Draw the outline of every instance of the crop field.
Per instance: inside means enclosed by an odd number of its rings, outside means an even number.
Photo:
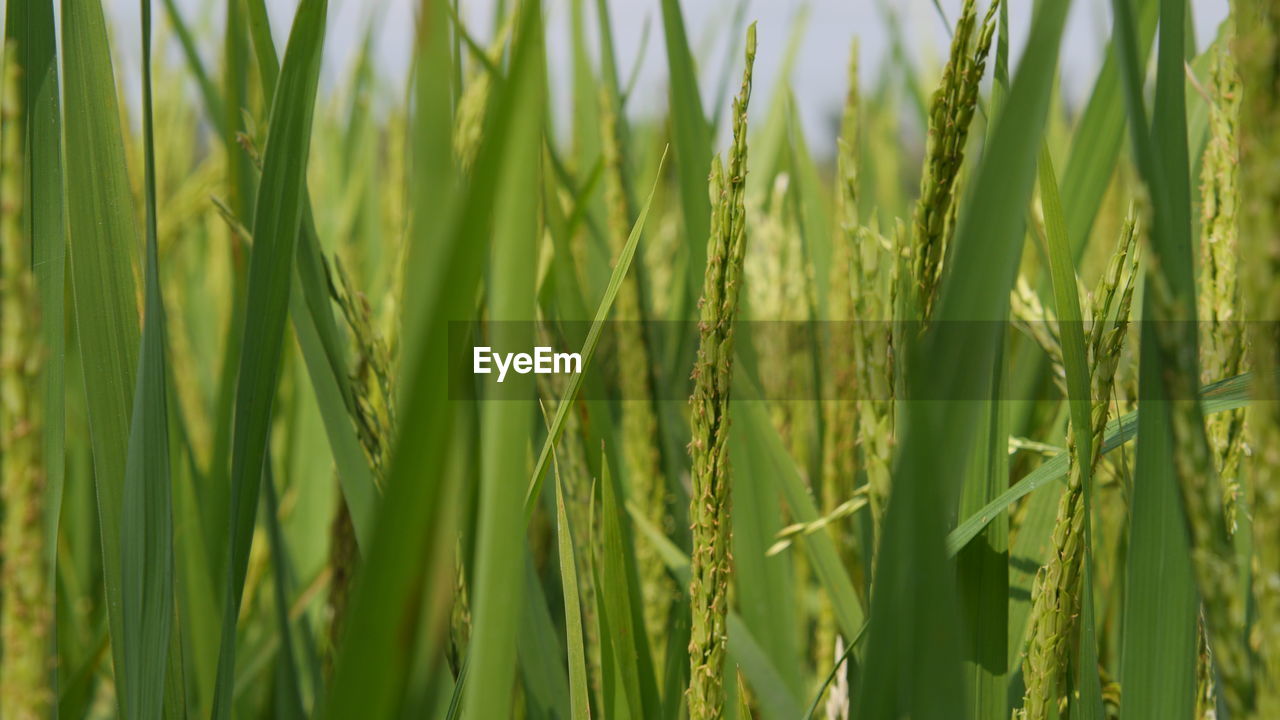
[[[849,89],[822,136],[802,120],[789,78],[803,30],[753,23],[750,2],[726,0],[709,38],[691,37],[680,0],[652,0],[653,54],[619,53],[651,30],[611,20],[608,0],[493,0],[483,34],[464,1],[418,0],[397,22],[413,39],[401,73],[382,71],[372,31],[335,22],[328,0],[258,1],[97,0],[0,0],[0,719],[500,718],[942,720],[1276,720],[1280,708],[1280,0],[1231,0],[1229,18],[1205,37],[1186,0],[1108,0],[1102,63],[1077,96],[1062,91],[1069,0],[935,2],[927,17],[951,38],[925,63],[904,50],[912,33],[885,2],[885,26],[847,28],[845,45],[823,49]],[[860,69],[857,35],[888,32],[886,60]],[[357,48],[335,78],[320,70],[336,37]],[[764,52],[782,58],[775,87],[753,96]],[[665,104],[635,91],[643,64],[664,79]]]

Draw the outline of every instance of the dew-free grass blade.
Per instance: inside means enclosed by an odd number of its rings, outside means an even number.
[[[780,719],[802,717],[800,701],[787,684],[784,673],[776,666],[775,661],[753,636],[749,627],[738,613],[730,611],[727,617],[728,640],[727,651],[730,660],[740,666],[754,688],[761,707],[767,717]],[[654,548],[681,585],[687,586],[691,580],[689,559],[661,530],[648,521],[641,510],[633,504],[628,504],[627,509],[634,526]],[[749,403],[739,402],[737,407],[741,408]]]
[[[619,256],[580,354],[582,358],[582,370],[572,377],[559,404],[536,464],[525,497],[525,515],[527,521],[541,492],[542,481],[550,461],[552,448],[563,432],[568,414],[576,402],[587,370],[593,357],[606,321],[633,259],[655,193],[661,178],[662,161],[660,162],[653,187]]]
[[[244,0],[248,13],[248,25],[262,83],[264,96],[269,99],[274,96],[281,68],[277,52],[272,35],[269,18],[264,0]]]
[[[948,390],[976,383],[978,388],[989,388],[990,370],[999,350],[999,333],[960,338],[949,324],[969,320],[989,321],[993,328],[1004,322],[1022,248],[1023,215],[1008,208],[1023,207],[1030,196],[1035,169],[1033,156],[1041,141],[1069,2],[1037,5],[1027,48],[961,213],[954,244],[931,327],[909,363],[908,380],[924,400],[906,407],[894,476],[894,488],[885,519],[867,639],[866,670],[861,680],[857,705],[860,717],[892,717],[908,712],[914,717],[948,717],[963,698],[956,669],[959,651],[952,570],[944,552],[945,524],[954,490],[941,483],[949,467],[966,462],[974,420],[972,403],[929,402],[945,396]]]
[[[524,582],[516,642],[520,682],[524,689],[528,712],[535,716],[566,718],[571,714],[570,693],[566,668],[562,660],[562,643],[557,632],[533,555],[526,546],[523,555],[523,572]]]
[[[729,451],[733,473],[731,478],[734,516],[733,553],[738,612],[767,653],[784,673],[782,680],[797,694],[803,687],[800,674],[802,659],[795,632],[799,625],[798,610],[793,591],[794,569],[789,554],[767,556],[771,541],[784,524],[778,501],[778,490],[765,469],[769,467],[769,459],[762,457],[765,449],[752,437],[731,435]]]
[[[230,718],[235,661],[236,629],[267,451],[273,401],[280,371],[296,237],[301,227],[305,193],[307,160],[327,10],[327,0],[305,0],[298,8],[273,103],[253,226],[254,243],[250,259],[241,359],[237,378],[230,482],[231,502],[222,632],[214,717]]]
[[[1063,558],[1060,563],[1081,563],[1083,577],[1090,577],[1089,495],[1093,466],[1093,404],[1091,374],[1085,341],[1083,320],[1076,273],[1071,251],[1066,219],[1048,146],[1042,143],[1038,171],[1048,256],[1063,364],[1065,368],[1070,422],[1069,444],[1074,455],[1082,499],[1080,512],[1084,512],[1081,559]],[[1089,636],[1079,639],[1079,674],[1084,683],[1079,702],[1084,715],[1091,716],[1102,704],[1096,670],[1096,649],[1091,626]],[[1054,677],[1068,678],[1065,668],[1049,669],[1044,678],[1033,672],[1024,677],[1030,688],[1039,682],[1047,684],[1049,702],[1056,702],[1058,695],[1069,694],[1066,687],[1054,688]],[[1078,592],[1083,596],[1077,601],[1070,598],[1070,587],[1063,587],[1066,597],[1053,604],[1073,609],[1075,601],[1083,604],[1082,614],[1092,622],[1092,588],[1090,582],[1084,582]],[[1064,641],[1068,647],[1076,645],[1074,627]],[[1043,659],[1033,644],[1031,659]],[[1041,592],[1058,592],[1058,588],[1040,587]],[[1094,322],[1107,322],[1104,318],[1094,318]],[[1067,489],[1068,493],[1077,492],[1074,486]],[[1059,612],[1056,606],[1048,612]]]
[[[702,239],[709,235],[711,210],[706,192],[706,172],[712,155],[710,131],[702,105],[693,58],[688,44],[682,12],[678,0],[662,0],[661,5],[669,78],[673,149],[677,171],[684,231],[690,256],[685,287],[673,291],[685,293],[685,298],[697,298],[701,292],[704,267],[706,263],[706,247]]]
[[[1033,492],[1041,489],[1066,475],[1068,463],[1066,455],[1059,454],[1051,458],[1017,482],[999,496],[961,522],[948,535],[946,543],[947,554],[955,554],[970,541],[999,513],[1007,509],[1015,502]],[[1201,388],[1201,401],[1205,415],[1247,407],[1251,403],[1252,373],[1245,374],[1222,380]],[[1136,436],[1140,412],[1135,410],[1109,422],[1104,441],[1097,452],[1104,455],[1117,449]]]
[[[279,656],[275,711],[280,718],[299,719],[306,717],[302,703],[301,676],[288,610],[288,595],[290,591],[289,571],[290,566],[279,521],[279,504],[275,487],[274,473],[270,471],[270,461],[264,467],[263,484],[266,500],[263,511],[272,558],[272,568],[274,591],[273,601],[278,635]]]
[[[523,585],[518,579],[525,550],[525,529],[521,502],[511,491],[511,479],[525,476],[527,447],[534,427],[533,386],[530,378],[520,377],[500,391],[490,388],[480,405],[480,444],[485,450],[480,459],[472,596],[473,632],[469,649],[473,675],[481,679],[464,690],[464,714],[470,718],[505,718],[511,711],[511,694],[492,691],[490,687],[509,687],[513,681]],[[508,98],[519,111],[512,123],[497,178],[493,231],[486,286],[487,317],[494,322],[488,340],[497,348],[532,348],[534,328],[527,321],[536,299],[535,275],[537,242],[538,194],[529,190],[540,186],[545,95],[544,40],[540,1],[530,0],[521,5],[512,63],[523,61],[526,65],[509,79]]]
[[[209,112],[208,117],[220,135],[226,135],[227,113],[223,106],[223,100],[212,81],[203,61],[200,57],[192,31],[174,0],[163,0],[165,13],[171,27],[178,40],[184,57],[196,81],[202,97]],[[228,5],[236,5],[234,1]]]
[[[555,467],[557,523],[557,545],[564,604],[567,651],[569,663],[570,696],[572,720],[587,720],[590,716],[583,624],[572,533],[565,508],[562,484],[560,480],[558,463],[553,453],[553,463]]]
[[[620,480],[612,475],[608,462],[603,462],[601,484],[601,519],[603,542],[601,561],[603,585],[599,586],[608,614],[608,631],[629,708],[634,716],[646,717],[645,708],[656,708],[660,705],[648,646],[644,630],[640,604],[641,597],[634,565],[634,558],[628,555],[633,544],[624,523],[626,515],[620,501]]]
[[[1125,103],[1119,64],[1119,36],[1114,33],[1102,65],[1072,141],[1071,147],[1062,176],[1061,195],[1073,259],[1078,263],[1085,249],[1090,232],[1115,168],[1125,134]],[[1131,7],[1137,5],[1139,14],[1139,41],[1138,56],[1143,62],[1149,56],[1156,26],[1158,0],[1125,0]]]
[[[964,679],[973,717],[1004,720],[1008,713],[1006,690],[1009,592],[1008,515],[1001,513],[985,528],[979,540],[963,549],[956,559],[962,613],[968,631],[964,671]],[[1002,397],[1007,394],[1008,358],[1000,356],[992,369],[991,397],[982,404],[980,435],[961,490],[960,513],[965,516],[999,493],[1008,483],[1007,425],[1009,412]]]
[[[146,247],[144,305],[145,310],[124,481],[120,539],[125,666],[116,670],[127,718],[158,718],[163,708],[171,626],[174,613],[172,519],[165,315],[159,275],[155,155],[152,103],[151,60],[151,0],[141,0],[143,118]]]
[[[452,157],[452,51],[445,0],[433,0],[424,5],[417,35],[414,114],[410,127],[414,164],[412,198],[417,207],[437,210],[437,216],[423,212],[410,226],[404,273],[420,281],[406,284],[404,295],[401,410],[402,423],[372,541],[351,600],[347,627],[322,717],[339,718],[368,714],[385,717],[399,711],[408,679],[408,667],[416,653],[433,661],[438,655],[452,592],[456,514],[448,505],[456,479],[447,465],[457,439],[467,428],[458,426],[443,378],[450,372],[448,322],[471,318],[489,244],[497,182],[515,118],[513,90],[533,65],[527,43],[513,47],[513,77],[495,91],[484,137],[473,166],[472,181],[464,192],[455,190],[456,177]],[[467,684],[460,675],[455,686],[459,709]],[[424,479],[420,468],[443,469]],[[419,638],[415,644],[402,642],[405,637]],[[468,653],[464,667],[471,668],[472,656]]]
[[[290,295],[290,312],[311,383],[319,404],[326,433],[336,463],[345,501],[348,505],[360,548],[367,548],[372,532],[371,523],[380,497],[368,461],[362,453],[353,426],[354,400],[340,338],[331,307],[328,277],[314,218],[310,196],[304,186],[301,225],[296,247],[295,286]],[[259,73],[267,97],[272,98],[279,73],[278,56],[261,0],[249,0],[250,22],[254,43],[260,62]]]
[[[1139,363],[1139,395],[1148,400],[1139,424],[1128,554],[1125,603],[1123,619],[1121,673],[1125,680],[1124,713],[1131,718],[1186,716],[1193,712],[1196,606],[1186,526],[1178,500],[1178,454],[1194,452],[1193,447],[1175,442],[1175,427],[1188,403],[1171,404],[1166,381],[1197,381],[1162,350],[1158,321],[1194,317],[1194,278],[1191,261],[1189,169],[1184,94],[1183,24],[1185,3],[1161,0],[1155,108],[1149,126],[1143,95],[1143,69],[1137,54],[1138,35],[1131,8],[1119,0],[1112,1],[1116,32],[1121,39],[1121,61],[1129,128],[1136,162],[1152,203],[1151,245],[1154,264],[1147,272],[1142,315],[1148,322],[1142,327]],[[1193,325],[1182,340],[1194,373],[1197,339]],[[1171,317],[1160,298],[1171,294],[1178,306]],[[1200,409],[1191,403],[1191,412],[1198,418]]]
[[[50,609],[56,606],[57,541],[65,474],[65,370],[66,336],[65,283],[66,245],[62,156],[62,125],[53,0],[27,0],[11,3],[7,9],[8,35],[23,31],[16,55],[23,89],[22,106],[27,163],[23,193],[28,210],[26,224],[30,233],[32,268],[37,287],[44,361],[42,384],[43,409],[42,452],[46,486],[44,493],[44,564]],[[51,637],[48,651],[56,653],[56,645]],[[49,677],[57,678],[55,669]]]
[[[771,462],[767,465],[778,484],[778,489],[785,500],[793,522],[812,523],[822,517],[800,473],[759,400],[759,388],[745,372],[739,372],[735,389],[745,401],[732,406],[733,421],[741,430],[741,435],[761,445],[765,457]],[[853,637],[862,625],[865,613],[851,580],[841,561],[834,542],[828,533],[814,533],[804,539],[803,544],[816,575],[831,599],[839,627],[846,637]]]
[[[61,13],[66,189],[72,293],[85,391],[101,539],[103,576],[113,665],[117,672],[125,672],[121,561],[121,514],[139,336],[131,256],[137,240],[131,193],[127,179],[115,83],[102,8],[98,0],[63,0]],[[124,694],[117,694],[118,711],[127,717]]]

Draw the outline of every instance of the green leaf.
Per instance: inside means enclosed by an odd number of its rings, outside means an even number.
[[[263,485],[266,496],[266,503],[263,511],[269,544],[271,549],[274,592],[273,605],[278,634],[278,648],[277,680],[275,709],[278,717],[300,719],[306,717],[302,701],[302,683],[289,616],[289,596],[292,585],[289,576],[291,567],[279,521],[279,505],[269,461],[265,466]]]
[[[734,578],[738,613],[760,643],[762,651],[767,653],[783,673],[782,678],[793,693],[800,693],[803,687],[800,672],[803,666],[796,630],[800,625],[794,587],[795,571],[789,554],[767,555],[770,544],[783,526],[782,511],[778,501],[780,493],[767,470],[771,465],[764,448],[753,436],[731,433],[729,442],[734,528],[733,541]]]
[[[639,598],[638,589],[633,586],[632,577],[628,570],[625,554],[630,546],[624,539],[623,523],[623,509],[618,501],[617,479],[613,477],[606,461],[601,480],[601,519],[603,543],[599,565],[602,569],[602,585],[597,586],[607,612],[608,625],[602,624],[601,631],[608,633],[631,717],[647,717],[645,710],[652,698],[641,690],[642,684],[639,651],[643,646],[643,626],[635,624],[634,602]]]
[[[1008,669],[1009,556],[1008,551],[1008,515],[1000,512],[983,531],[977,541],[963,548],[956,559],[962,613],[968,633],[967,653],[964,674],[973,717],[1005,720],[1009,713],[1006,692],[1006,676]],[[972,512],[1000,493],[1007,484],[1009,475],[1007,444],[1008,408],[1001,396],[1007,393],[1008,354],[997,359],[992,370],[991,398],[983,403],[978,447],[974,454],[961,492],[960,511],[962,515]]]
[[[953,467],[966,464],[976,424],[977,404],[938,401],[965,387],[987,396],[1008,310],[1008,294],[1016,276],[1023,241],[1023,213],[1009,209],[1024,207],[1033,189],[1035,149],[1040,145],[1057,65],[1058,50],[1069,2],[1038,4],[1026,49],[963,208],[932,324],[908,362],[907,383],[923,400],[906,404],[901,425],[892,494],[884,520],[866,652],[857,705],[859,718],[885,718],[911,714],[914,718],[950,717],[964,698],[956,670],[960,653],[953,572],[944,551],[945,524],[955,490],[944,482]],[[978,321],[992,331],[958,333],[955,327],[973,328],[973,322]]]
[[[145,176],[146,251],[145,272],[145,322],[142,331],[124,482],[120,542],[125,666],[116,669],[127,718],[158,718],[164,703],[172,618],[174,614],[172,514],[165,344],[165,314],[158,270],[156,181],[151,78],[151,0],[141,0],[142,41],[143,135]]]
[[[1091,229],[1119,157],[1125,130],[1125,110],[1119,52],[1120,35],[1114,32],[1089,98],[1074,134],[1062,178],[1061,194],[1063,213],[1066,220],[1072,257],[1078,263],[1086,247]],[[1149,55],[1155,31],[1158,6],[1157,0],[1122,0],[1132,6],[1138,4],[1140,15],[1139,58],[1145,60]]]
[[[227,136],[227,112],[223,105],[222,97],[211,80],[197,49],[195,40],[189,26],[185,21],[174,0],[163,0],[165,12],[170,25],[179,42],[183,56],[195,79],[208,112],[208,118],[220,135]],[[228,6],[235,6],[237,2],[228,2]]]
[[[328,278],[309,196],[304,187],[304,202],[292,291],[289,297],[291,318],[335,462],[343,492],[356,532],[358,547],[366,550],[371,540],[373,518],[380,498],[368,460],[361,449],[352,423],[357,421],[342,342],[331,309]],[[250,0],[254,38],[260,60],[271,63],[270,68],[260,68],[260,75],[268,93],[273,93],[278,71],[277,53],[264,12],[260,12],[260,0]],[[257,25],[260,19],[265,29],[262,33]]]
[[[567,651],[569,662],[570,699],[573,720],[587,720],[590,715],[583,626],[581,611],[581,602],[578,587],[578,572],[574,558],[574,542],[565,507],[558,463],[555,464],[557,523],[557,541],[559,564],[564,602]]]
[[[473,682],[464,690],[464,714],[470,718],[496,718],[510,715],[512,696],[492,689],[512,686],[523,584],[517,579],[522,561],[525,535],[521,504],[511,491],[511,479],[525,476],[527,444],[534,428],[533,389],[531,379],[523,375],[501,391],[491,388],[480,406],[480,468],[472,606],[473,628],[469,650],[472,674],[484,682]],[[538,194],[530,190],[540,186],[546,77],[543,65],[543,33],[540,1],[530,0],[521,5],[511,66],[525,71],[509,78],[506,112],[515,112],[496,178],[492,243],[486,287],[487,318],[494,322],[488,340],[496,348],[532,348],[534,328],[526,321],[536,301],[535,277],[538,234]]]
[[[1139,364],[1139,395],[1149,399],[1138,426],[1138,444],[1132,495],[1123,628],[1121,674],[1125,684],[1124,711],[1127,718],[1189,716],[1194,710],[1197,612],[1186,528],[1181,509],[1174,467],[1173,416],[1165,394],[1165,378],[1183,370],[1168,364],[1162,353],[1155,323],[1143,324]],[[1155,267],[1148,270],[1148,291],[1157,283],[1166,283],[1175,298],[1190,305],[1178,308],[1183,317],[1194,318],[1194,278],[1191,264],[1190,205],[1184,90],[1183,23],[1185,3],[1174,0],[1162,0],[1154,119],[1150,130],[1143,97],[1142,70],[1136,49],[1137,33],[1129,6],[1113,0],[1115,26],[1122,41],[1121,57],[1130,131],[1136,161],[1153,206],[1151,237]],[[1164,320],[1152,292],[1143,293],[1143,320]],[[1198,347],[1194,324],[1189,323],[1183,340],[1194,365]]]
[[[662,0],[661,5],[669,78],[671,118],[671,131],[689,261],[686,271],[686,288],[673,288],[673,292],[684,293],[684,298],[695,298],[700,296],[706,257],[706,239],[709,235],[711,211],[707,195],[707,175],[712,154],[710,131],[702,106],[693,59],[688,43],[681,9],[678,0]],[[676,316],[673,320],[683,320],[684,316]]]
[[[535,466],[525,497],[525,511],[526,521],[531,514],[541,491],[542,481],[550,460],[553,446],[557,443],[564,429],[568,414],[576,402],[586,374],[597,347],[603,328],[632,261],[655,193],[661,178],[662,161],[660,161],[653,187],[616,262],[611,276],[580,354],[582,358],[582,371],[572,376],[560,402]]]
[[[244,0],[248,11],[248,24],[264,94],[268,98],[274,97],[280,71],[280,63],[271,31],[269,19],[264,0]]]
[[[731,405],[732,421],[743,430],[740,436],[752,438],[760,447],[767,468],[778,483],[778,489],[786,501],[793,523],[808,523],[818,520],[821,516],[806,484],[761,403],[758,387],[746,373],[738,372],[734,389],[745,401]],[[819,532],[805,537],[802,543],[818,579],[830,597],[838,624],[845,637],[855,637],[863,623],[865,613],[829,533]]]
[[[65,386],[66,320],[65,300],[66,248],[61,113],[53,0],[24,1],[8,4],[5,44],[21,30],[16,57],[21,73],[22,105],[27,161],[24,194],[27,226],[32,244],[32,267],[38,289],[41,336],[44,355],[42,453],[46,487],[43,505],[45,534],[43,548],[50,607],[56,606],[57,554],[60,516],[65,477]],[[51,637],[49,653],[57,653],[56,641]]]
[[[1039,179],[1049,260],[1063,361],[1066,376],[1072,440],[1075,444],[1076,460],[1080,469],[1084,519],[1081,598],[1083,619],[1088,621],[1088,628],[1081,623],[1078,645],[1078,671],[1081,681],[1076,685],[1080,693],[1077,709],[1090,720],[1101,720],[1102,703],[1100,683],[1097,672],[1097,649],[1093,626],[1092,567],[1090,506],[1091,480],[1094,457],[1092,411],[1094,401],[1084,334],[1084,327],[1075,268],[1070,247],[1066,221],[1047,144],[1042,144],[1039,163]],[[1104,322],[1105,318],[1095,318],[1095,322]]]
[[[1013,503],[1032,492],[1066,476],[1068,463],[1065,455],[1056,455],[1017,482],[999,496],[958,524],[949,534],[946,541],[947,553],[953,555],[969,542],[999,513],[1009,508]],[[1252,373],[1245,373],[1238,376],[1222,380],[1201,388],[1201,400],[1204,413],[1209,414],[1247,407],[1251,403]],[[1135,410],[1109,422],[1099,453],[1107,454],[1134,438],[1137,433],[1139,411]]]
[[[102,565],[113,666],[120,674],[128,671],[124,650],[121,560],[121,514],[128,449],[139,335],[131,257],[138,236],[131,211],[132,197],[127,178],[115,83],[102,10],[98,0],[63,0],[61,13],[66,189],[72,293],[85,392],[101,538]],[[127,718],[124,693],[117,694],[118,712]]]
[[[352,593],[348,622],[322,717],[393,716],[400,710],[414,658],[424,657],[428,678],[437,658],[452,594],[458,516],[451,501],[458,493],[462,469],[473,477],[465,426],[460,426],[445,383],[438,379],[450,376],[449,322],[471,319],[488,251],[499,175],[504,171],[504,153],[515,138],[517,89],[532,82],[533,61],[531,43],[518,43],[513,49],[513,77],[496,86],[470,185],[457,191],[452,158],[451,61],[446,0],[435,0],[424,7],[417,52],[415,73],[415,113],[410,124],[414,161],[412,198],[416,207],[434,209],[417,215],[410,229],[405,274],[420,280],[405,287],[403,325],[401,427],[369,551],[364,555],[364,568]],[[455,693],[471,692],[460,676]],[[442,469],[423,478],[422,468]],[[466,668],[476,659],[468,653]]]
[[[296,237],[301,227],[312,120],[325,28],[327,0],[305,0],[298,8],[273,104],[253,227],[254,244],[250,258],[242,347],[236,389],[231,471],[231,524],[214,717],[230,718],[235,661],[236,629],[265,462],[273,401],[280,371]]]
[[[728,615],[727,624],[729,634],[727,652],[732,662],[740,666],[755,690],[760,706],[768,718],[802,718],[800,700],[791,691],[771,656],[763,649],[739,614],[731,610]],[[655,526],[648,520],[640,509],[628,502],[627,509],[634,526],[653,546],[671,572],[681,584],[687,586],[691,579],[688,557]],[[755,403],[738,402],[736,408]]]
[[[568,681],[562,653],[562,644],[555,628],[544,589],[532,556],[526,546],[524,554],[524,590],[522,594],[523,603],[517,635],[517,658],[528,711],[534,717],[569,717],[571,705]]]

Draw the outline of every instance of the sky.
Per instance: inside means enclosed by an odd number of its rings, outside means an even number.
[[[699,78],[707,112],[723,99],[716,96],[732,32],[734,85],[741,70],[741,28],[732,25],[739,2],[746,2],[745,18],[759,22],[754,112],[764,112],[779,78],[789,39],[800,23],[800,40],[790,79],[800,116],[813,148],[829,149],[832,142],[830,120],[842,103],[847,84],[846,71],[852,41],[858,38],[861,82],[874,80],[890,47],[884,7],[895,7],[912,62],[918,67],[936,67],[946,54],[948,32],[932,0],[682,0],[687,32],[700,71]],[[415,0],[331,0],[323,80],[325,87],[337,87],[349,72],[367,27],[374,27],[377,62],[388,93],[400,91],[409,65]],[[666,65],[659,0],[608,0],[620,67],[627,72],[639,62],[634,93],[627,109],[633,115],[662,115],[667,105]],[[1074,0],[1061,52],[1062,87],[1069,101],[1081,104],[1093,82],[1110,32],[1110,0]],[[553,100],[561,116],[566,116],[569,93],[569,0],[544,0],[548,15],[548,44]],[[211,61],[218,53],[223,0],[178,0],[177,5],[196,28],[199,50]],[[120,48],[137,48],[137,0],[104,0]],[[1192,0],[1197,42],[1203,49],[1226,15],[1228,0]],[[461,0],[462,15],[476,37],[490,36],[494,0]],[[1009,0],[1013,63],[1020,54],[1028,29],[1033,0]],[[279,46],[283,46],[297,0],[266,0]],[[963,0],[939,0],[948,24],[957,16]],[[137,66],[136,56],[122,52],[120,73]],[[594,0],[586,0],[588,28],[595,28]],[[588,39],[594,48],[594,30]]]

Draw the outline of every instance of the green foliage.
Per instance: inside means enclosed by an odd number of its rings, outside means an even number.
[[[617,56],[647,29],[613,26],[608,1],[497,3],[490,37],[465,26],[459,2],[420,0],[413,12],[407,88],[387,88],[371,30],[335,82],[319,81],[335,34],[326,0],[302,0],[278,54],[265,0],[233,0],[206,8],[143,0],[140,80],[118,51],[99,0],[12,0],[6,5],[3,103],[0,103],[0,706],[7,717],[1185,718],[1197,710],[1250,720],[1274,716],[1277,679],[1274,2],[1237,0],[1231,20],[1199,56],[1179,0],[1115,0],[1113,29],[1093,90],[1079,109],[1058,85],[1075,68],[1058,55],[1070,3],[962,2],[944,64],[913,65],[904,28],[884,4],[891,49],[884,64],[857,62],[839,127],[815,132],[801,123],[791,73],[812,39],[801,13],[791,28],[742,39],[751,4],[727,0],[711,35],[690,37],[691,4],[661,0],[652,22],[662,24],[666,52],[635,61]],[[471,350],[578,352],[583,370],[552,375],[472,373]],[[758,125],[747,126],[755,52],[779,59]],[[664,111],[632,91],[640,60],[660,63],[670,91]],[[552,25],[564,21],[569,78],[555,72]],[[1019,55],[1009,28],[1030,27]]]

